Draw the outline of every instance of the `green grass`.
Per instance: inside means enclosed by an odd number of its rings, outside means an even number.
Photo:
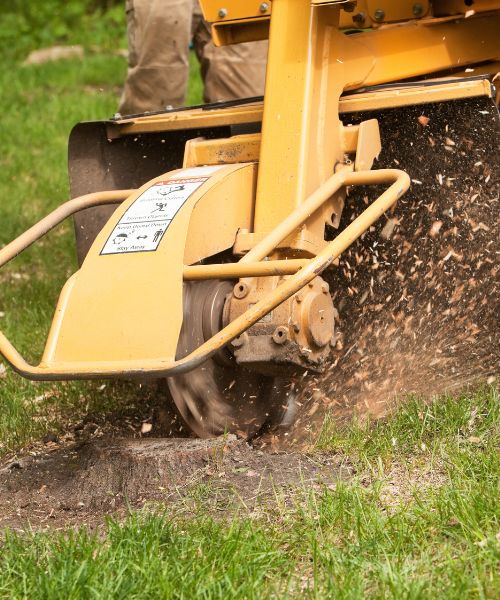
[[[265,501],[251,518],[244,510],[214,519],[211,483],[192,490],[189,510],[182,504],[131,514],[122,522],[110,520],[102,532],[6,533],[0,544],[0,598],[283,598],[495,598],[500,584],[497,573],[500,541],[498,494],[499,455],[498,400],[496,389],[491,387],[457,398],[441,398],[428,405],[413,398],[385,422],[355,423],[339,429],[333,417],[327,419],[313,451],[334,455],[349,474],[332,487],[316,490],[301,488],[291,494],[277,489],[275,499]],[[106,47],[102,26],[91,38],[86,30],[71,33],[69,13],[53,19],[36,40],[25,27],[19,47],[7,49],[18,37],[12,37],[12,12],[0,17],[0,46],[5,57],[0,75],[0,247],[68,197],[66,146],[71,127],[80,120],[106,118],[115,112],[126,68],[125,61],[112,53],[89,52],[83,61],[69,61],[22,68],[18,64],[37,41],[73,43],[84,41],[86,47]],[[69,222],[0,272],[0,327],[32,361],[39,357],[61,284],[76,267],[72,229]],[[0,373],[0,455],[15,450],[88,411],[109,411],[128,404],[134,388],[108,385],[103,392],[98,383],[34,384],[23,380],[8,369],[5,378]],[[200,102],[201,87],[194,60],[188,104]],[[123,46],[123,22],[116,11],[108,19],[118,19],[114,44]]]
[[[430,404],[424,404],[417,398],[406,398],[404,411],[399,412],[387,422],[379,420],[372,423],[367,420],[355,422],[347,428],[338,429],[333,417],[326,418],[321,431],[315,443],[315,448],[320,451],[334,451],[356,457],[358,462],[364,465],[370,465],[376,462],[392,462],[396,457],[417,459],[438,456],[443,448],[450,444],[464,445],[477,444],[484,446],[492,443],[492,439],[498,432],[498,397],[495,387],[485,387],[462,397],[459,402],[453,396],[443,397]]]
[[[0,247],[9,242],[35,222],[69,197],[67,170],[67,140],[72,127],[79,121],[104,119],[115,113],[126,70],[126,60],[113,54],[88,53],[83,60],[66,60],[38,66],[22,67],[15,61],[7,61],[0,72],[0,204]],[[0,271],[0,327],[28,359],[35,361],[40,358],[59,292],[68,276],[76,269],[76,263],[72,222],[67,222]],[[35,385],[25,381],[7,369],[6,378],[0,377],[0,454],[10,451],[51,429],[57,428],[62,416],[62,407],[66,407],[68,413],[83,412],[98,383]],[[187,103],[194,104],[201,101],[201,86],[196,59],[191,56],[192,73]]]
[[[83,61],[64,61],[33,67],[22,68],[14,62],[0,72],[0,89],[4,90],[0,98],[0,167],[2,174],[0,181],[0,245],[7,243],[68,198],[67,162],[66,155],[67,139],[72,126],[80,120],[104,118],[115,111],[119,89],[126,67],[124,60],[114,56],[90,56]],[[39,359],[59,292],[65,280],[76,268],[75,252],[71,223],[67,222],[3,269],[0,274],[0,326],[30,360]],[[0,380],[0,452],[13,449],[45,431],[50,425],[50,419],[43,418],[55,402],[61,400],[78,405],[86,385],[35,385],[21,379],[8,368],[6,377]]]
[[[363,430],[363,438],[348,427],[322,442],[324,450],[344,453],[357,468],[351,479],[320,490],[302,489],[295,495],[293,505],[285,508],[277,490],[276,501],[267,502],[257,517],[251,519],[242,512],[217,519],[209,516],[203,494],[194,517],[188,517],[178,507],[129,515],[124,522],[108,521],[105,531],[94,535],[85,530],[70,533],[8,534],[0,551],[0,597],[11,598],[332,598],[409,598],[495,598],[500,584],[497,569],[500,552],[498,513],[498,397],[493,387],[456,399],[440,399],[429,405],[415,401],[384,422]],[[433,462],[433,472],[425,471],[430,479],[409,485],[400,477],[401,495],[387,494],[397,480],[393,468],[405,462],[414,478],[423,472],[421,466]],[[395,434],[409,441],[401,453],[389,442]],[[421,464],[416,467],[411,458],[420,443]],[[380,455],[386,462],[386,471],[376,471]]]
[[[13,60],[23,60],[30,51],[55,45],[63,45],[80,44],[87,48],[98,48],[113,49],[118,46],[126,47],[126,17],[123,3],[119,0],[38,0],[34,3],[23,0],[10,0],[2,3],[2,10],[0,14],[0,51],[4,59]]]

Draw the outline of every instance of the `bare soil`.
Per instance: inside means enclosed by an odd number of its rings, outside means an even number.
[[[313,459],[297,453],[269,453],[255,448],[233,436],[209,440],[182,438],[119,438],[89,439],[71,444],[48,442],[22,457],[5,463],[0,470],[0,528],[27,529],[62,528],[81,525],[100,526],[106,514],[120,515],[132,508],[139,508],[151,503],[172,504],[188,502],[205,490],[221,498],[224,509],[243,507],[252,512],[267,497],[280,490],[286,493],[302,486],[332,485],[334,480],[352,473],[352,467],[336,457],[318,457]]]

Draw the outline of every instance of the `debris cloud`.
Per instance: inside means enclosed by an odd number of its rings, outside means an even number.
[[[339,329],[341,333],[329,370],[322,376],[308,379],[300,401],[302,411],[288,439],[296,439],[318,428],[326,411],[332,409],[340,414],[384,414],[393,399],[412,393],[428,396],[461,389],[471,383],[493,381],[499,369],[498,257],[499,253],[498,110],[488,98],[388,110],[378,114],[362,115],[361,119],[378,117],[384,150],[374,168],[397,167],[407,171],[414,182],[411,189],[399,202],[393,213],[383,218],[342,256],[338,267],[328,275],[334,301],[340,315]],[[344,226],[381,192],[366,189],[352,190],[347,199],[343,217]]]

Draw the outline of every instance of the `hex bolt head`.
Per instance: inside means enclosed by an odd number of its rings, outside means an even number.
[[[269,9],[269,4],[266,2],[264,2],[260,4],[259,9],[261,13],[266,13]]]
[[[366,16],[364,12],[360,12],[352,16],[352,18],[353,22],[357,24],[361,24],[365,22],[366,18]]]
[[[375,11],[374,16],[376,21],[382,21],[385,17],[385,12],[383,9],[379,8],[378,7]]]
[[[220,8],[218,12],[219,19],[220,18],[225,18],[227,16],[228,12],[226,8]]]
[[[419,3],[415,3],[412,8],[413,14],[415,17],[419,17],[423,15],[424,11],[423,5]]]
[[[233,291],[233,295],[238,299],[242,299],[246,297],[248,295],[249,291],[249,286],[244,282],[239,282],[234,286]]]
[[[329,284],[326,282],[322,282],[321,287],[321,289],[322,293],[327,294],[329,293]]]
[[[300,326],[298,322],[293,322],[292,326],[295,333],[299,333],[300,331]]]
[[[285,326],[280,326],[275,329],[273,333],[272,338],[275,343],[280,345],[285,343],[288,339],[288,328]]]

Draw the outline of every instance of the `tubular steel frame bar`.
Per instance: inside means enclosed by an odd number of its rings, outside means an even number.
[[[286,259],[282,260],[266,260],[247,263],[240,262],[235,263],[184,266],[183,277],[185,281],[192,280],[223,279],[235,279],[249,277],[272,276],[282,276],[296,273],[297,271],[307,265],[309,259]]]
[[[68,217],[73,215],[85,209],[110,204],[114,204],[125,201],[136,190],[131,189],[127,190],[104,191],[87,194],[73,199],[64,203],[48,215],[18,237],[6,246],[0,250],[0,268],[13,259],[19,254],[53,229]]]
[[[0,332],[0,352],[18,373],[29,379],[42,381],[71,379],[130,378],[147,376],[165,377],[189,371],[200,365],[226,344],[230,342],[310,282],[329,266],[406,192],[410,185],[410,178],[404,171],[393,169],[371,171],[349,172],[343,171],[332,176],[281,224],[253,248],[250,261],[261,260],[282,240],[324,203],[339,189],[344,186],[373,185],[391,183],[390,187],[367,208],[315,257],[300,264],[295,261],[264,261],[262,265],[284,263],[300,269],[240,316],[186,357],[178,361],[160,359],[141,361],[121,361],[117,363],[96,362],[72,363],[60,363],[56,368],[42,363],[37,366],[30,365],[15,348],[2,332]],[[132,191],[128,190],[84,196],[66,203],[2,250],[0,256],[0,267],[68,216],[90,206],[111,203]],[[248,255],[234,265],[235,269],[231,274],[238,277],[248,275],[248,270],[256,266],[254,262],[249,262]],[[197,276],[205,270],[209,278],[221,265],[210,265],[190,268],[198,269]],[[264,273],[272,276],[277,273]]]

